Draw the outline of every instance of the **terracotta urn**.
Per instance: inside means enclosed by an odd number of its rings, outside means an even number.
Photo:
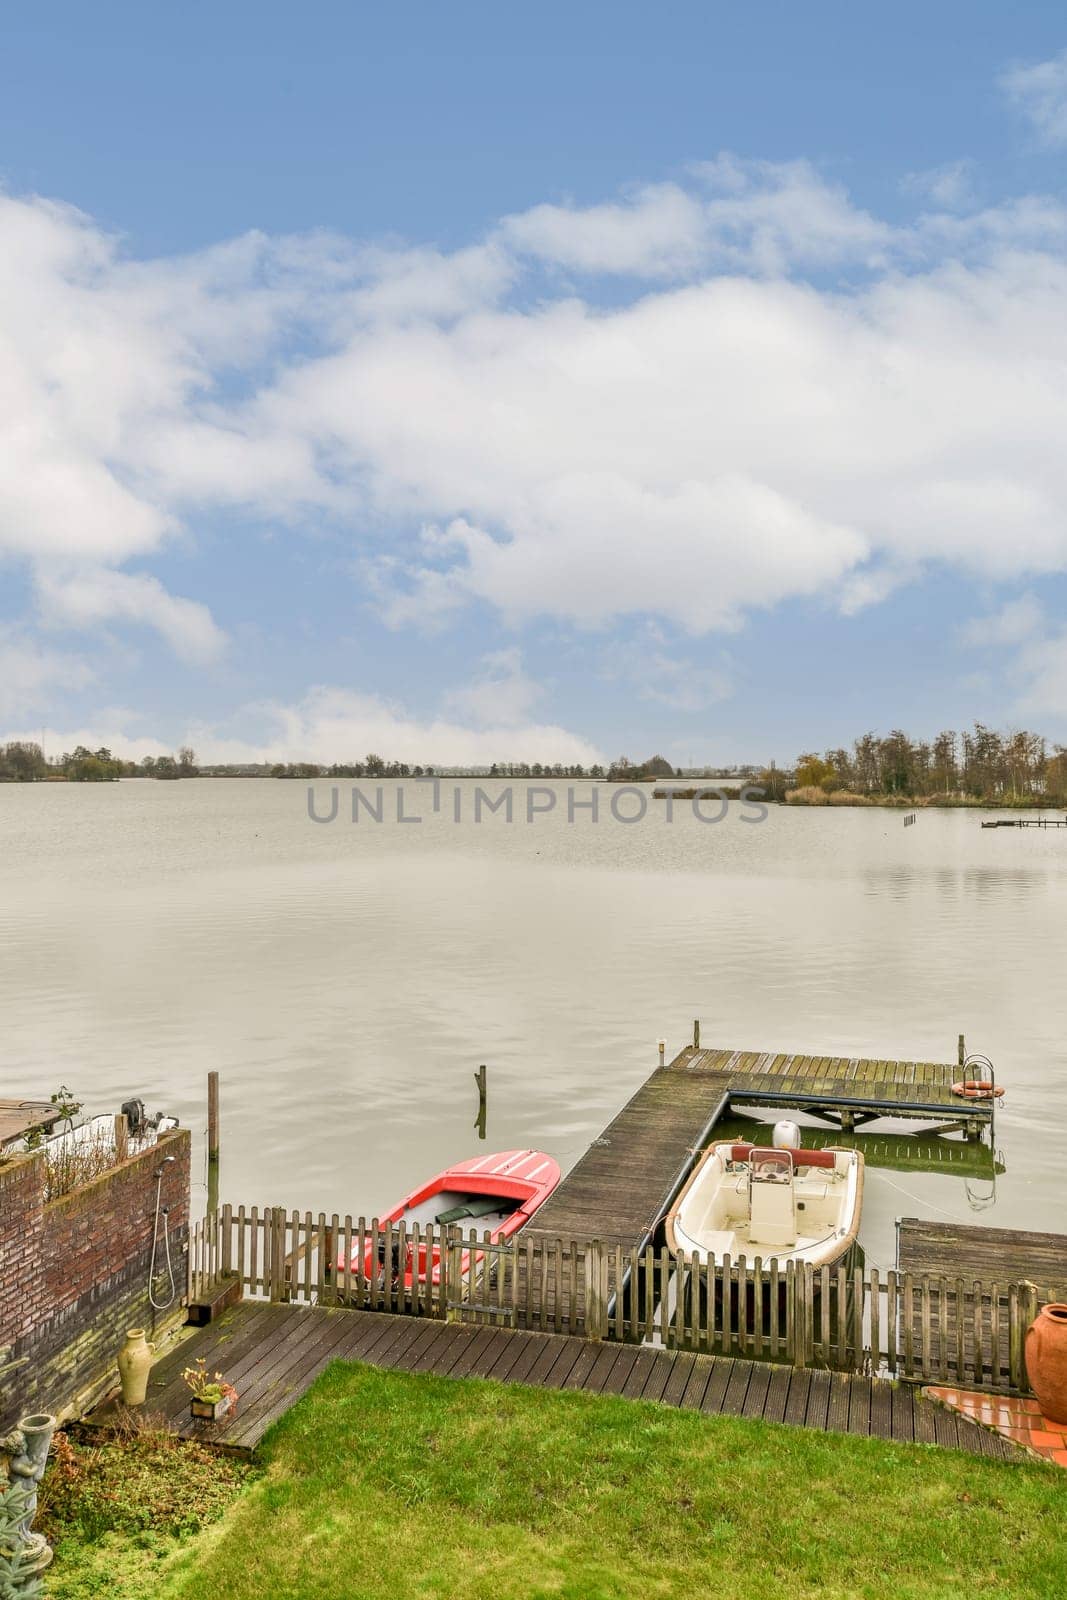
[[[1045,1306],[1027,1331],[1025,1345],[1025,1360],[1029,1382],[1043,1414],[1048,1420],[1067,1424],[1067,1304],[1054,1303]]]
[[[148,1377],[152,1364],[155,1345],[146,1340],[144,1328],[134,1328],[127,1331],[125,1342],[118,1355],[117,1363],[122,1389],[122,1399],[127,1406],[139,1406],[145,1403]]]

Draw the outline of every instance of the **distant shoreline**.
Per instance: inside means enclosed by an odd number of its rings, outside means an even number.
[[[887,809],[901,811],[963,809],[974,810],[1015,810],[1067,812],[1067,805],[1053,798],[1016,796],[989,799],[964,796],[866,796],[844,791],[790,790],[781,800],[775,800],[756,782],[738,788],[728,787],[710,781],[704,785],[681,787],[657,786],[652,795],[657,799],[691,800],[703,796],[739,801],[747,797],[764,804],[797,808],[832,809]]]

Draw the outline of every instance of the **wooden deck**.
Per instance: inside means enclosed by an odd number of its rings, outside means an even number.
[[[1067,827],[1067,819],[1037,817],[1021,819],[1000,819],[989,821],[982,821],[981,825],[982,829],[1009,828],[1027,828],[1031,827],[1044,828],[1062,828]]]
[[[898,1270],[916,1275],[959,1277],[986,1285],[1004,1286],[1027,1279],[1042,1290],[1067,1294],[1067,1235],[972,1226],[905,1217],[897,1223],[897,1246]]]
[[[184,1437],[194,1437],[230,1453],[248,1455],[333,1359],[366,1362],[377,1367],[456,1378],[475,1377],[552,1389],[574,1389],[681,1406],[708,1414],[742,1416],[828,1431],[938,1445],[1005,1460],[1023,1460],[1023,1452],[1009,1441],[926,1399],[915,1386],[895,1385],[886,1380],[624,1344],[359,1311],[245,1303],[227,1312],[221,1320],[179,1342],[153,1368],[145,1410]],[[237,1416],[216,1424],[191,1422],[181,1369],[201,1355],[210,1370],[220,1369],[241,1393]],[[105,1429],[116,1420],[117,1406],[112,1400],[90,1414],[85,1425]]]
[[[752,1106],[793,1108],[834,1119],[846,1127],[874,1118],[895,1117],[919,1121],[964,1122],[976,1129],[989,1125],[993,1115],[993,1101],[967,1101],[952,1093],[952,1085],[960,1076],[959,1065],[933,1062],[880,1060],[746,1051],[688,1046],[663,1071],[685,1078],[697,1076],[729,1093],[732,1103]]]
[[[628,1250],[641,1246],[661,1216],[680,1178],[686,1173],[730,1101],[728,1087],[695,1075],[687,1079],[661,1068],[643,1084],[524,1228],[522,1238],[596,1240]]]
[[[688,1047],[650,1076],[568,1174],[523,1231],[523,1238],[595,1240],[627,1250],[643,1247],[702,1148],[711,1140],[715,1123],[735,1105],[805,1110],[848,1130],[880,1116],[965,1125],[975,1134],[990,1125],[993,1114],[992,1102],[963,1101],[951,1092],[960,1067],[943,1063],[883,1061]]]

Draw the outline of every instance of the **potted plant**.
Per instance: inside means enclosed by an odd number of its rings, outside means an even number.
[[[221,1372],[208,1373],[204,1358],[198,1358],[194,1364],[184,1369],[181,1376],[191,1394],[190,1410],[192,1417],[216,1422],[235,1410],[238,1396],[234,1387],[226,1382]]]

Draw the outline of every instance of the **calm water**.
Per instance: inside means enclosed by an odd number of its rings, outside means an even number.
[[[372,1214],[446,1162],[476,1152],[474,1067],[489,1063],[489,1146],[540,1145],[570,1166],[654,1065],[659,1035],[673,1054],[700,1016],[704,1043],[769,1050],[954,1060],[957,1034],[992,1057],[1007,1091],[995,1133],[1007,1169],[987,1210],[992,1184],[911,1172],[871,1172],[862,1235],[871,1260],[891,1265],[895,1217],[932,1214],[1023,1227],[1064,1228],[1062,1135],[1067,1107],[1067,1009],[1061,999],[1067,913],[1067,832],[980,829],[977,812],[925,813],[907,830],[898,812],[773,810],[765,824],[701,826],[681,804],[669,826],[658,802],[642,824],[567,822],[562,808],[529,826],[497,818],[453,824],[448,804],[434,817],[426,786],[407,785],[407,811],[424,814],[421,826],[344,821],[321,827],[309,822],[302,783],[206,780],[176,784],[132,781],[106,786],[0,786],[0,1002],[5,1050],[0,1094],[44,1095],[66,1082],[96,1111],[136,1094],[203,1133],[205,1071],[220,1069],[223,1101],[223,1199]],[[202,1139],[195,1174],[203,1200]]]

